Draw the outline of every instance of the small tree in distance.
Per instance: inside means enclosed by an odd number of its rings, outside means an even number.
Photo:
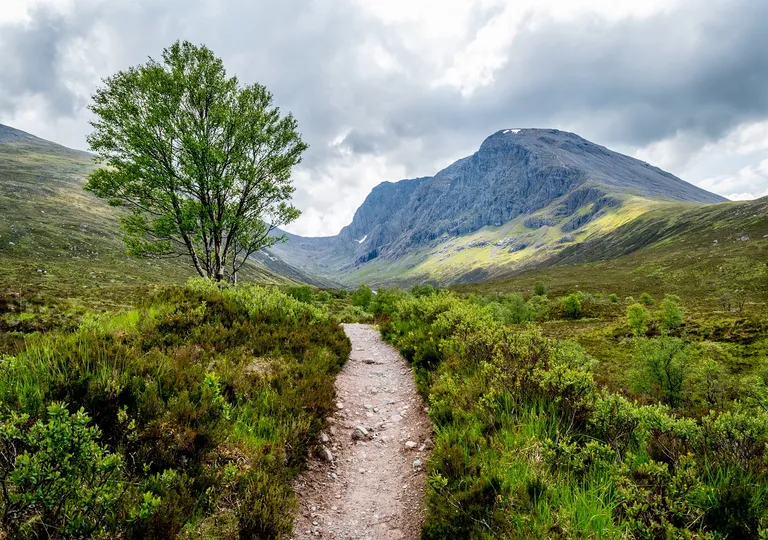
[[[270,235],[273,229],[294,221],[301,213],[289,203],[295,189],[291,182],[291,169],[298,164],[307,145],[301,140],[296,120],[289,114],[284,117],[272,103],[272,95],[262,85],[241,86],[236,77],[228,77],[221,61],[206,47],[178,41],[163,51],[162,61],[151,60],[105,79],[105,86],[97,90],[89,109],[96,115],[88,142],[103,167],[91,174],[85,188],[114,205],[126,207],[132,212],[121,220],[129,255],[159,257],[187,255],[200,276],[216,281],[235,280],[238,272],[252,254],[280,240]]]
[[[638,337],[643,336],[648,332],[648,323],[650,319],[650,314],[645,306],[639,303],[636,303],[627,307],[627,322],[634,335]]]

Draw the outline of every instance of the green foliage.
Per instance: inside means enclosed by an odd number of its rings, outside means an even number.
[[[126,488],[122,473],[124,465],[122,456],[111,453],[97,441],[102,437],[99,428],[90,425],[91,419],[81,410],[72,415],[62,403],[52,403],[47,409],[45,415],[30,425],[30,418],[27,414],[6,413],[0,422],[0,513],[2,517],[2,529],[15,538],[33,538],[49,535],[54,530],[59,537],[85,537],[100,536],[117,526]],[[150,518],[155,508],[149,505],[139,518]]]
[[[222,63],[208,48],[178,41],[162,52],[162,61],[151,60],[105,79],[105,86],[97,90],[90,109],[96,116],[88,142],[104,167],[90,174],[86,189],[117,206],[125,206],[131,211],[121,220],[128,252],[134,256],[160,257],[186,252],[199,275],[219,282],[227,278],[233,282],[251,254],[278,241],[269,232],[296,219],[300,212],[289,203],[294,190],[290,177],[292,167],[299,163],[307,145],[302,142],[294,117],[281,115],[270,93],[262,85],[241,86],[236,78],[228,77]]]
[[[350,299],[353,306],[359,307],[368,312],[368,309],[375,296],[373,292],[369,286],[363,284],[359,286],[355,292],[351,294]]]
[[[286,294],[297,300],[301,302],[307,303],[311,303],[314,298],[314,289],[307,285],[302,285],[300,286],[289,287],[285,289]]]
[[[294,506],[291,485],[334,402],[333,378],[349,354],[349,343],[342,331],[323,310],[273,289],[248,285],[223,288],[206,280],[197,280],[182,288],[162,289],[132,311],[87,316],[74,331],[29,337],[22,349],[0,361],[0,402],[18,414],[3,420],[3,431],[28,446],[30,469],[22,459],[5,460],[5,479],[27,478],[10,493],[46,493],[40,471],[51,470],[62,483],[75,489],[55,507],[66,514],[54,518],[36,498],[30,511],[62,526],[67,519],[75,519],[80,527],[97,527],[91,535],[149,538],[172,538],[184,532],[207,538],[212,531],[225,536],[275,538],[289,534]],[[92,423],[82,414],[66,416],[65,409],[48,407],[58,399],[92,412]],[[34,442],[24,439],[29,424],[29,434],[42,433]],[[54,454],[45,438],[56,439]],[[96,502],[83,506],[90,496]],[[11,418],[30,418],[14,423]]]
[[[642,339],[637,341],[636,346],[634,367],[631,378],[636,389],[648,395],[673,407],[682,405],[684,385],[688,368],[693,362],[697,354],[694,347],[677,338],[663,337],[655,339]]]
[[[650,313],[644,305],[637,303],[627,307],[627,323],[634,335],[639,337],[641,336],[645,336],[648,331],[648,324],[651,318]]]
[[[666,295],[659,307],[658,315],[660,320],[661,326],[664,331],[669,332],[676,330],[684,324],[684,311],[681,305],[681,301],[679,297],[674,295]]]
[[[423,285],[414,285],[410,291],[412,295],[416,297],[431,296],[437,293],[437,289],[428,283]]]
[[[724,363],[739,361],[717,344],[694,345],[679,338],[633,339],[634,347],[632,379],[645,399],[667,404],[641,405],[597,387],[591,371],[596,363],[576,342],[547,339],[538,328],[509,325],[499,311],[508,295],[472,296],[464,300],[449,292],[423,298],[407,297],[396,304],[396,311],[380,324],[383,337],[397,346],[414,366],[418,387],[429,402],[429,415],[435,426],[435,446],[428,464],[427,515],[422,538],[758,538],[768,526],[768,468],[766,459],[768,415],[762,400],[760,405],[732,402],[729,409],[694,418],[678,417],[671,407],[724,405],[732,391],[722,373]],[[599,302],[587,294],[572,294],[577,301],[599,306]],[[757,378],[751,383],[753,396],[764,395]],[[640,304],[646,326],[650,315]],[[586,322],[560,323],[578,327]]]
[[[582,314],[582,302],[577,294],[572,294],[565,297],[562,301],[562,305],[563,311],[566,317],[572,319],[576,319],[581,318]]]
[[[614,293],[611,293],[608,297],[609,302],[613,304],[618,304],[620,300],[619,299],[618,295]]]
[[[540,281],[537,281],[534,285],[534,295],[537,296],[546,296],[547,292],[546,287],[544,283]]]
[[[645,292],[644,292],[640,295],[639,302],[642,304],[646,306],[651,306],[655,304],[655,301],[653,297],[649,294]]]

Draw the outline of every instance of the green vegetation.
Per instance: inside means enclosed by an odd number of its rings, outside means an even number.
[[[648,330],[648,326],[651,316],[647,308],[642,304],[637,303],[630,305],[627,309],[627,323],[634,335],[639,337],[647,334]]]
[[[7,342],[0,366],[0,530],[12,538],[87,537],[167,538],[176,536],[214,538],[276,538],[291,533],[294,503],[291,484],[332,408],[334,377],[349,355],[349,343],[340,328],[323,311],[272,289],[253,286],[219,289],[202,281],[184,287],[162,288],[140,299],[134,309],[103,313],[85,312],[51,331],[27,334],[23,342]],[[4,307],[22,304],[17,298]]]
[[[680,297],[670,296],[650,307],[633,302],[623,311],[616,296],[579,292],[542,300],[548,308],[531,317],[531,306],[543,302],[539,295],[526,299],[517,294],[458,294],[444,291],[427,296],[401,295],[380,319],[382,333],[412,363],[419,390],[429,402],[429,414],[435,426],[435,446],[428,467],[427,521],[421,534],[424,539],[471,538],[762,538],[768,531],[768,427],[768,326],[758,318],[747,320],[699,310],[685,315]],[[581,306],[580,319],[574,317],[575,305]]]
[[[279,241],[270,234],[275,228],[293,222],[301,213],[289,203],[293,192],[290,169],[300,162],[307,145],[301,141],[296,120],[289,114],[283,118],[266,88],[258,84],[241,87],[236,77],[227,77],[222,61],[206,47],[180,41],[163,51],[161,63],[151,59],[148,63],[122,71],[105,80],[105,86],[96,92],[90,109],[96,116],[88,141],[103,167],[90,174],[86,189],[116,206],[125,206],[131,211],[120,220],[131,255],[158,258],[186,253],[199,276],[213,280],[236,282],[238,273],[252,254]]]
[[[562,304],[562,308],[567,318],[574,319],[579,319],[582,315],[582,304],[580,299],[577,294],[571,294],[563,299]]]

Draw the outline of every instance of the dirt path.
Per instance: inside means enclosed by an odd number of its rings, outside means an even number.
[[[336,387],[338,404],[328,432],[321,435],[324,444],[319,457],[310,460],[309,469],[297,481],[295,486],[300,506],[295,525],[294,539],[311,537],[376,540],[418,539],[422,520],[422,504],[425,486],[424,466],[431,446],[431,426],[422,401],[416,391],[410,368],[397,351],[382,341],[376,329],[368,325],[348,324],[344,328],[352,343],[351,358],[337,378]]]

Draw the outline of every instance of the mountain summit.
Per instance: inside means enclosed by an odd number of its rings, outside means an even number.
[[[288,243],[273,248],[273,254],[307,271],[337,278],[341,275],[384,276],[395,262],[399,272],[420,266],[434,255],[440,255],[432,266],[438,267],[459,248],[505,248],[515,254],[531,247],[527,256],[544,247],[550,251],[594,231],[594,224],[609,215],[618,216],[639,212],[642,206],[663,203],[718,203],[726,199],[692,185],[656,167],[591,142],[575,134],[552,129],[504,129],[488,137],[474,154],[458,161],[431,177],[383,183],[375,188],[356,212],[351,224],[334,237],[313,239],[290,236]],[[456,246],[456,240],[486,229],[487,233]],[[435,249],[446,243],[451,243],[449,251]],[[503,229],[502,237],[498,237],[498,229]]]

